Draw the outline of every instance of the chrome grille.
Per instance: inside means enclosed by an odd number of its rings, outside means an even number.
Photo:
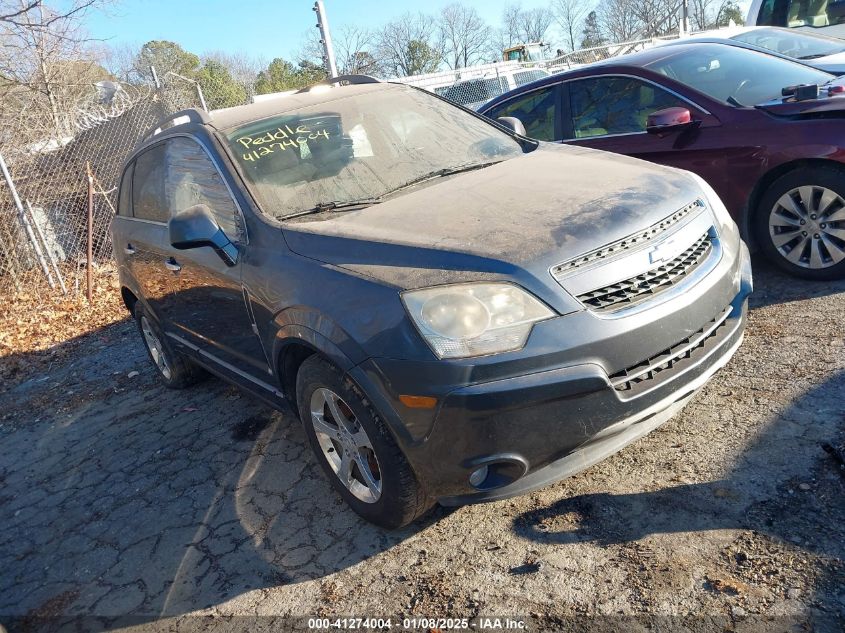
[[[610,376],[611,383],[615,390],[621,392],[634,392],[646,388],[647,384],[661,377],[665,377],[682,362],[693,359],[711,347],[722,334],[733,309],[729,306],[725,311],[706,324],[700,329],[688,337],[654,356],[650,357],[635,365],[622,370]]]
[[[567,275],[582,267],[597,261],[609,258],[634,247],[639,246],[659,236],[673,226],[694,212],[698,211],[705,206],[703,200],[697,199],[659,222],[642,231],[599,248],[573,259],[564,262],[553,267],[551,271],[552,275],[557,278]]]
[[[712,249],[712,238],[709,231],[703,234],[688,248],[682,253],[669,261],[636,276],[578,295],[577,298],[581,303],[595,311],[604,312],[613,311],[632,306],[651,298],[681,281],[706,259]]]

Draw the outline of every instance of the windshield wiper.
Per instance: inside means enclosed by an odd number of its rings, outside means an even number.
[[[799,57],[797,58],[800,60],[809,60],[821,58],[826,56],[829,54],[823,53],[820,53],[816,54],[812,54]]]
[[[346,210],[353,208],[358,208],[371,206],[382,202],[381,197],[370,197],[353,200],[347,200],[323,202],[318,203],[312,208],[284,216],[279,219],[283,220],[290,219],[306,215],[333,211]]]
[[[729,95],[726,101],[729,104],[736,107],[745,107],[744,105],[739,102],[731,95],[730,97]]]
[[[430,180],[455,174],[484,168],[496,164],[502,161],[491,161],[480,163],[468,163],[452,167],[444,168],[430,172],[415,178],[387,192],[382,195],[388,195],[421,183]]]

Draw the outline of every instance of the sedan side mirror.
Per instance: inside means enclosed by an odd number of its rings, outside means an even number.
[[[682,107],[672,107],[654,112],[647,117],[646,132],[660,135],[678,131],[694,124],[690,111],[686,108]]]
[[[182,250],[203,247],[212,247],[228,266],[234,266],[238,259],[238,249],[229,239],[219,226],[207,205],[198,204],[180,212],[170,219],[168,225],[171,244],[174,248]]]
[[[497,122],[515,133],[522,136],[527,136],[526,130],[523,124],[519,118],[506,116],[507,117],[500,117],[496,119]]]

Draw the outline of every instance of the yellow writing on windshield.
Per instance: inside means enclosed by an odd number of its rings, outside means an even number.
[[[289,148],[298,148],[304,146],[310,141],[329,140],[329,133],[326,129],[315,130],[304,124],[300,124],[294,129],[287,125],[281,126],[274,130],[255,136],[243,136],[236,139],[237,143],[247,150],[242,154],[243,160],[253,162],[279,151],[285,151]]]

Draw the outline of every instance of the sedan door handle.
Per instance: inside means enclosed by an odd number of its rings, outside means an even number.
[[[128,243],[124,249],[124,253],[127,255],[134,255],[136,251],[134,247],[131,243]]]
[[[173,272],[179,272],[182,267],[174,258],[171,257],[165,260],[165,265],[167,269]]]

